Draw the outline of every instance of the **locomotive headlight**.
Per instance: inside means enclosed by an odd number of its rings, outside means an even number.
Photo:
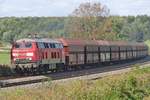
[[[19,56],[19,54],[18,53],[14,53],[11,55],[15,56]]]
[[[32,60],[32,58],[27,58],[30,60]]]
[[[16,58],[14,58],[14,61],[16,61]]]
[[[26,56],[33,56],[33,53],[26,53]]]

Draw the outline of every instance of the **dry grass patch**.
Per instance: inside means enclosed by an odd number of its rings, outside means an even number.
[[[145,68],[141,69],[137,68],[135,68],[131,71],[123,74],[118,75],[114,75],[105,77],[101,79],[95,80],[75,80],[70,82],[64,83],[51,84],[51,82],[47,85],[48,84],[43,84],[43,86],[36,89],[20,89],[8,91],[0,91],[0,99],[5,100],[140,100],[149,98],[150,94],[150,68]]]

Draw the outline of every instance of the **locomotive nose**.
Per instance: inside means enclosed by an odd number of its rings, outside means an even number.
[[[21,62],[19,63],[24,62],[28,62],[32,61],[34,55],[33,52],[19,52],[17,53],[12,53],[13,59],[15,62]]]
[[[34,52],[37,51],[35,49],[36,45],[35,47],[35,43],[30,41],[31,42],[27,41],[20,41],[18,42],[17,42],[13,45],[12,50],[12,55],[11,53],[12,58],[11,58],[14,63],[17,63],[15,62],[19,63],[23,63],[27,62],[25,63],[32,62],[36,61],[36,57],[37,55],[35,54],[38,54]]]
[[[15,57],[33,57],[34,55],[34,53],[32,52],[23,53],[25,52],[22,53],[22,52],[19,53],[12,53],[12,56]]]

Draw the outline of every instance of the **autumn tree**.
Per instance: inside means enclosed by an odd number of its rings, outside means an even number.
[[[75,38],[82,38],[97,39],[101,38],[102,34],[106,32],[104,31],[110,31],[105,28],[106,26],[106,21],[108,25],[109,24],[107,20],[108,19],[109,11],[107,7],[102,5],[100,4],[102,3],[95,2],[97,3],[92,3],[88,2],[86,3],[80,4],[78,8],[74,10],[70,16],[69,17],[71,18],[69,18],[65,27],[66,34],[67,32],[69,36]],[[107,30],[104,30],[105,29]]]

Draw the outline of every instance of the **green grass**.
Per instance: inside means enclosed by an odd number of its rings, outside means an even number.
[[[76,80],[65,83],[55,84],[57,83],[52,83],[48,84],[49,85],[43,84],[43,86],[36,88],[24,89],[18,88],[14,90],[15,89],[10,90],[12,89],[6,91],[0,90],[0,100],[150,100],[150,67],[148,68],[139,69],[138,67],[134,68],[133,69],[133,70],[126,73],[121,74],[117,75],[113,75],[109,76],[96,80]]]
[[[148,40],[144,42],[148,45],[149,49],[150,47],[150,40]]]
[[[148,47],[149,49],[149,55],[150,53],[150,40],[148,40],[144,42]]]
[[[147,44],[150,48],[150,40],[148,40],[144,42]]]
[[[0,52],[0,64],[10,64],[10,54],[7,52]]]

